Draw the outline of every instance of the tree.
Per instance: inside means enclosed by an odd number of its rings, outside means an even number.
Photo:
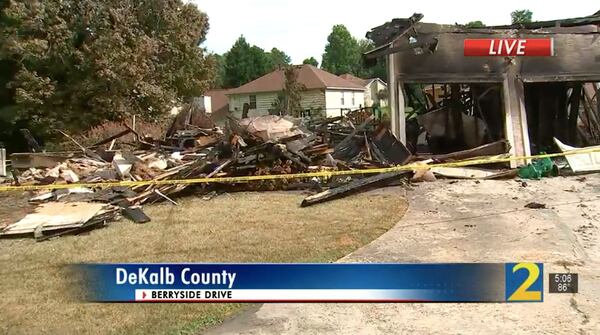
[[[318,67],[318,61],[313,57],[308,58],[304,59],[303,64],[308,64],[312,65],[316,67]]]
[[[375,48],[374,43],[370,40],[366,39],[362,39],[358,41],[359,47],[358,51],[359,55],[358,69],[355,74],[363,78],[371,78],[377,76],[372,74],[378,71],[381,69],[375,69],[375,67],[366,67],[363,61],[363,54]],[[380,66],[379,62],[376,66]]]
[[[210,87],[211,89],[218,88],[226,88],[225,81],[226,77],[225,70],[226,63],[227,53],[223,54],[224,55],[214,54],[210,55],[214,61],[215,67],[215,75],[211,83]]]
[[[328,42],[326,45],[322,60],[322,68],[329,72],[339,75],[346,73],[351,73],[355,74],[360,68],[360,56],[359,45],[357,41],[350,33],[344,25],[335,25],[328,37]]]
[[[214,75],[214,60],[205,56],[201,46],[208,30],[208,17],[194,5],[177,0],[117,1],[71,0],[53,1],[32,0],[28,1],[1,1],[0,6],[0,85],[0,141],[7,142],[11,151],[12,130],[28,126],[35,135],[50,138],[57,135],[52,129],[63,129],[74,132],[91,127],[105,120],[118,120],[130,114],[137,114],[148,119],[162,115],[186,98],[201,95]]]
[[[253,69],[253,61],[251,53],[251,47],[243,36],[240,36],[228,52],[225,61],[225,72],[224,84],[228,87],[237,87],[254,79],[256,75],[255,69]]]
[[[271,64],[268,54],[261,48],[257,46],[251,46],[250,52],[252,63],[253,75],[249,81],[256,79],[272,71]]]
[[[286,65],[284,68],[285,83],[284,88],[272,105],[274,109],[278,111],[282,115],[290,115],[296,117],[300,116],[301,109],[301,92],[307,88],[305,86],[297,81],[298,74],[297,71],[298,66],[290,65]]]
[[[516,10],[511,13],[511,20],[512,24],[516,24],[531,23],[532,21],[532,13],[530,10],[524,9],[526,10]]]
[[[275,56],[272,57],[273,53],[265,53],[264,50],[256,46],[252,46],[245,40],[244,36],[240,36],[228,52],[225,60],[224,83],[225,87],[237,87],[260,77],[273,70],[273,60]],[[282,57],[278,60],[285,61],[286,55],[275,48],[277,57]]]
[[[377,59],[375,64],[368,67],[365,65],[362,58],[365,53],[375,48],[374,43],[370,40],[366,39],[362,39],[358,42],[359,46],[359,60],[358,69],[355,74],[359,77],[364,78],[380,78],[385,81],[387,76],[385,58],[382,57]]]
[[[274,70],[289,64],[291,63],[291,57],[289,56],[284,52],[276,48],[272,48],[270,52],[267,53],[267,57],[269,58],[269,66],[270,70]]]
[[[481,28],[485,27],[485,25],[482,21],[476,20],[478,21],[471,21],[465,24],[465,27],[470,28]]]
[[[377,58],[374,65],[366,66],[362,58],[365,53],[375,48],[374,43],[370,40],[366,39],[362,39],[358,41],[359,48],[358,49],[358,60],[357,69],[352,73],[361,78],[380,78],[385,81],[387,76],[385,57]]]

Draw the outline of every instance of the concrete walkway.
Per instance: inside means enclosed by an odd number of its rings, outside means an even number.
[[[380,189],[372,192],[391,192],[408,198],[410,206],[406,215],[395,227],[370,244],[343,258],[340,262],[506,262],[521,261],[544,262],[544,303],[488,304],[393,304],[265,304],[256,310],[249,311],[207,332],[211,334],[484,334],[600,334],[600,245],[599,241],[600,211],[600,175],[589,175],[584,177],[560,177],[522,183],[515,180],[450,181],[446,180],[420,184],[407,191],[401,188]],[[548,272],[579,272],[579,294],[548,294]],[[547,209],[528,209],[523,206],[532,201],[546,204]]]

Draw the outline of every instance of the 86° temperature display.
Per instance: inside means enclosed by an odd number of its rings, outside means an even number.
[[[549,273],[549,293],[578,293],[578,274],[574,273]]]

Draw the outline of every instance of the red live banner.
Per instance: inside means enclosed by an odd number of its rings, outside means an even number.
[[[552,38],[540,38],[536,39],[464,39],[464,56],[554,56],[554,46]]]

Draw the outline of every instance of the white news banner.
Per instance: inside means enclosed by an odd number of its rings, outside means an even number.
[[[146,302],[190,302],[213,301],[271,301],[275,302],[280,301],[403,301],[415,299],[424,290],[388,290],[384,289],[378,290],[344,289],[250,289],[216,290],[168,289],[161,290],[151,289],[135,289],[135,301]]]

